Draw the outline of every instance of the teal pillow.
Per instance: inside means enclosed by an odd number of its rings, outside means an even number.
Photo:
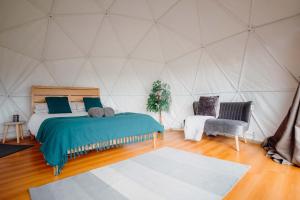
[[[49,114],[66,113],[72,113],[67,97],[46,97],[45,99],[48,107],[49,113]]]
[[[84,97],[83,99],[86,111],[88,112],[89,109],[94,107],[98,107],[103,108],[103,106],[99,97],[94,98],[90,97]]]

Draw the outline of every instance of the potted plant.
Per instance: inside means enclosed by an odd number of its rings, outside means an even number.
[[[151,91],[148,98],[147,103],[147,111],[148,111],[160,114],[159,115],[159,121],[162,125],[162,112],[168,112],[170,107],[171,101],[171,97],[170,86],[166,83],[161,82],[163,81],[157,80],[153,82]]]

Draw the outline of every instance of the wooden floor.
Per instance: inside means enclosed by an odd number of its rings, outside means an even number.
[[[164,139],[159,139],[158,144],[158,148],[165,146],[176,148],[222,159],[241,163],[251,165],[251,169],[224,199],[273,199],[300,199],[300,168],[289,166],[285,166],[277,164],[265,157],[265,152],[258,144],[245,144],[241,141],[241,151],[237,153],[234,149],[234,139],[219,136],[214,138],[209,138],[205,137],[201,142],[196,142],[184,141],[182,132],[173,132],[166,133]],[[69,161],[64,168],[62,174],[57,177],[53,177],[53,172],[51,167],[46,165],[42,155],[39,151],[39,145],[29,139],[22,142],[25,143],[35,143],[34,147],[0,159],[0,199],[29,199],[28,188],[38,186],[93,169],[106,165],[130,158],[137,155],[152,151],[152,144],[150,141],[142,143],[128,145],[115,149],[108,150],[103,152],[92,152],[75,160]]]

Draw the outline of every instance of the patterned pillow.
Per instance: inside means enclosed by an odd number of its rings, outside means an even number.
[[[219,96],[201,96],[199,100],[198,109],[198,113],[196,114],[201,115],[208,116],[212,116],[216,117],[216,112],[219,100]]]

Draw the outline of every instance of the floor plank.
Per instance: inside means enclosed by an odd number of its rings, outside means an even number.
[[[241,152],[235,152],[234,139],[221,136],[211,138],[206,136],[199,142],[184,141],[183,133],[179,131],[170,131],[165,134],[164,139],[159,139],[157,144],[158,148],[166,146],[227,160],[241,163],[251,165],[251,169],[233,189],[226,197],[227,200],[232,199],[297,199],[300,189],[300,168],[289,166],[280,165],[265,157],[265,152],[258,144],[244,143],[240,141]],[[28,188],[38,186],[93,169],[133,157],[153,150],[151,141],[137,144],[126,145],[119,148],[108,150],[101,152],[92,152],[74,160],[69,161],[64,168],[62,174],[57,177],[53,176],[53,172],[51,167],[46,165],[42,155],[39,150],[39,144],[29,139],[25,139],[20,143],[25,144],[34,144],[34,147],[0,159],[0,199],[29,199]],[[14,143],[13,140],[8,143]]]

